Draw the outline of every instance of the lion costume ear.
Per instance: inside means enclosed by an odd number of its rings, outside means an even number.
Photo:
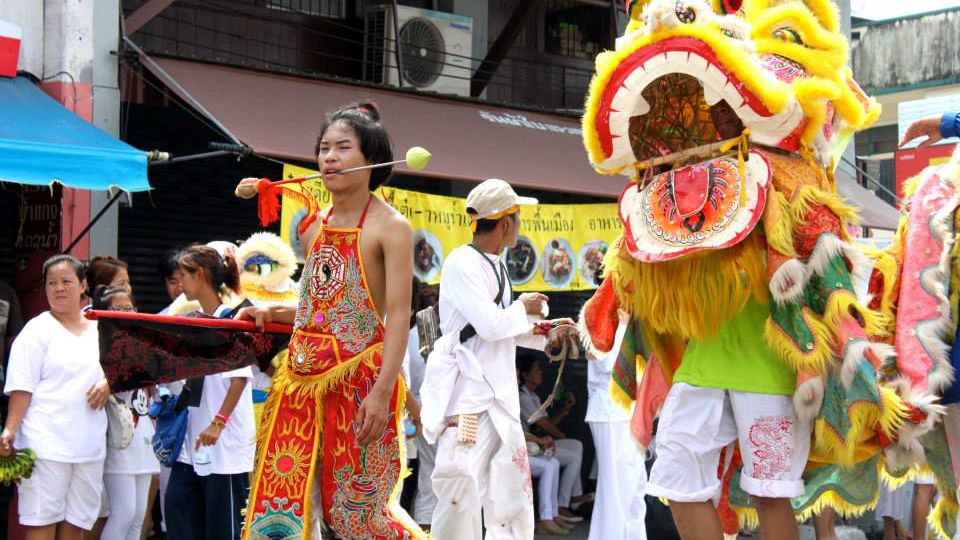
[[[712,3],[714,11],[722,15],[742,15],[743,0],[712,0]]]
[[[783,20],[785,14],[807,12],[813,16],[819,26],[828,34],[837,34],[840,30],[840,16],[836,5],[830,0],[744,0],[742,9],[751,15],[751,19],[755,19],[759,16],[769,15],[776,11],[782,15],[773,15],[776,19]]]
[[[650,0],[625,0],[625,10],[630,19],[624,31],[624,35],[630,34],[644,26],[642,15],[643,8],[648,4]]]
[[[828,32],[835,33],[840,32],[840,15],[837,7],[831,0],[803,0],[807,7],[817,18],[820,23]]]
[[[625,0],[625,10],[632,21],[639,21],[641,18],[641,13],[643,8],[650,0]]]
[[[715,13],[722,15],[742,15],[742,10],[743,0],[710,0],[710,3]],[[625,9],[631,20],[637,22],[641,21],[643,9],[651,0],[625,0]]]
[[[867,95],[853,78],[851,68],[844,68],[844,75],[845,86],[840,95],[834,102],[837,117],[834,121],[834,135],[831,141],[831,153],[835,169],[838,163],[854,133],[867,128],[875,123],[881,112],[881,106],[875,99]]]

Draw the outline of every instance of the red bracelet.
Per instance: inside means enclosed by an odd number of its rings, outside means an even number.
[[[219,419],[220,420],[226,425],[229,421],[229,416],[225,415],[221,413],[217,413],[215,416],[215,419]]]

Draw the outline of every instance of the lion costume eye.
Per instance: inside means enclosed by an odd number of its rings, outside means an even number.
[[[268,275],[277,269],[278,263],[274,262],[263,262],[251,261],[246,264],[244,268],[244,272],[255,273],[262,276]]]
[[[797,31],[789,27],[781,27],[774,30],[772,34],[774,38],[778,39],[785,42],[801,45],[804,45],[802,37]]]

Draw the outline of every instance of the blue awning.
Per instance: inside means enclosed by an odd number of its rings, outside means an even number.
[[[93,190],[106,190],[114,186],[126,191],[142,191],[151,189],[147,177],[147,154],[119,140],[69,111],[24,77],[0,78],[0,181],[46,186],[56,182],[68,187]]]

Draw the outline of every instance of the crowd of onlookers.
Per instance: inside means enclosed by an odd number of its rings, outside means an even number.
[[[42,274],[48,309],[24,323],[15,292],[0,282],[0,355],[8,355],[3,392],[8,397],[0,443],[0,456],[18,448],[31,448],[38,456],[32,475],[18,484],[16,502],[11,508],[8,538],[136,540],[160,533],[173,540],[238,538],[254,463],[254,394],[269,383],[269,376],[251,367],[182,382],[112,394],[100,366],[97,325],[83,316],[86,309],[136,311],[135,292],[126,263],[113,257],[96,257],[85,264],[67,255],[58,255],[45,262]],[[538,532],[566,536],[593,503],[594,495],[583,490],[584,446],[560,428],[578,402],[572,392],[556,396],[552,414],[527,422],[540,407],[544,371],[537,354],[520,354],[517,367],[521,414],[528,447],[530,472],[536,483]],[[231,317],[232,309],[224,303],[224,292],[240,295],[239,270],[230,252],[199,245],[164,253],[157,270],[172,304],[180,295],[194,303],[196,316]],[[409,400],[408,457],[414,473],[406,479],[401,502],[416,522],[428,530],[436,501],[430,483],[436,451],[419,433],[419,392],[425,369],[425,350],[421,349],[416,317],[412,315],[404,373],[413,398]],[[185,434],[164,465],[158,460],[153,439],[159,424],[150,415],[152,404],[175,396],[187,409]],[[587,416],[600,455],[604,422],[626,419],[613,405],[602,411],[607,382],[601,377],[591,390]],[[904,537],[897,523],[907,504],[886,492],[876,515],[883,518],[886,538]],[[128,410],[134,423],[123,441],[107,427],[110,407]],[[412,309],[413,314],[437,302],[437,289],[415,282]],[[658,537],[674,537],[669,514],[650,500],[649,521],[667,527]],[[916,528],[929,507],[930,486],[917,487]],[[628,491],[638,487],[633,479]]]
[[[106,540],[140,540],[144,534],[162,528],[173,538],[239,538],[240,519],[254,458],[254,423],[250,381],[255,375],[250,367],[200,379],[112,394],[101,369],[97,325],[83,315],[86,309],[136,311],[135,295],[126,263],[114,257],[96,257],[85,264],[68,255],[56,255],[43,264],[42,277],[48,309],[22,325],[19,305],[6,286],[1,287],[3,344],[11,343],[3,389],[8,398],[0,444],[0,454],[9,455],[16,449],[31,448],[37,456],[32,474],[17,485],[16,503],[11,509],[9,538],[45,539],[102,538]],[[171,301],[180,295],[200,306],[196,316],[230,316],[230,309],[220,301],[223,290],[239,291],[239,270],[231,254],[197,245],[165,254],[158,267]],[[161,466],[152,442],[157,425],[149,415],[151,405],[162,396],[180,396],[183,407],[189,407],[182,444],[173,450],[169,466]],[[152,510],[159,496],[162,520],[155,524]]]
[[[103,255],[84,263],[68,255],[56,255],[44,264],[42,274],[48,309],[24,323],[13,290],[0,285],[0,327],[9,355],[3,393],[9,398],[0,440],[0,454],[7,455],[17,448],[31,448],[38,456],[32,475],[17,486],[17,496],[10,512],[10,538],[45,539],[102,538],[106,540],[138,540],[156,533],[172,539],[238,538],[254,463],[253,379],[265,377],[254,367],[153,387],[112,394],[100,366],[97,324],[83,316],[86,309],[136,311],[135,291],[125,261]],[[581,487],[582,442],[566,436],[558,426],[577,401],[568,393],[555,414],[525,425],[531,471],[538,485],[539,531],[564,535],[583,517],[574,512],[593,499]],[[199,245],[163,253],[157,269],[172,305],[193,301],[197,316],[230,317],[233,310],[224,303],[224,293],[240,296],[239,270],[231,252]],[[417,522],[428,529],[436,500],[430,486],[434,449],[420,435],[415,400],[411,401],[408,454],[415,473],[407,479],[402,502]],[[155,431],[169,428],[150,416],[152,404],[175,397],[188,411],[183,442],[162,465],[153,442]],[[524,419],[539,408],[543,372],[536,357],[525,356],[517,366]],[[424,357],[413,316],[404,373],[415,399],[424,376]],[[436,303],[437,289],[417,283],[414,288],[413,313]],[[122,437],[109,416],[112,410],[129,410],[133,425]]]
[[[93,529],[104,538],[139,539],[149,503],[152,479],[160,470],[151,448],[152,421],[139,419],[138,412],[144,415],[149,402],[148,389],[111,395],[99,361],[99,348],[96,324],[82,315],[88,307],[129,311],[136,309],[126,264],[112,257],[97,257],[85,265],[68,255],[56,255],[45,262],[42,274],[48,309],[19,328],[6,328],[17,332],[9,351],[4,388],[8,401],[0,443],[0,454],[10,454],[14,448],[32,448],[37,458],[31,476],[20,481],[12,522],[25,527],[25,538],[80,538],[85,530]],[[108,445],[106,404],[111,399],[123,410],[130,409],[134,425],[124,449]]]

